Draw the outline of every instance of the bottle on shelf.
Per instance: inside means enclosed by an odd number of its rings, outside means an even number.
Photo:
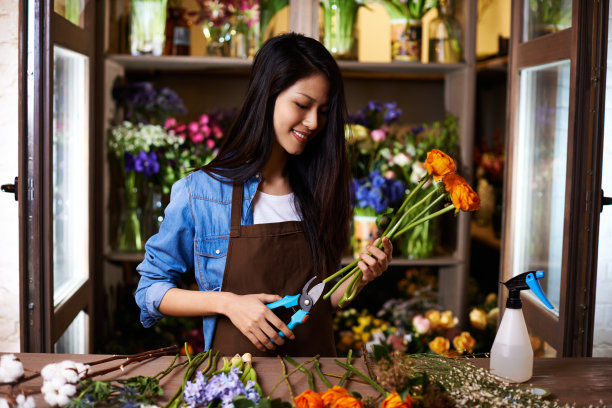
[[[190,55],[190,22],[186,17],[186,12],[185,8],[181,7],[180,2],[170,2],[167,11],[167,16],[165,32],[166,40],[164,50],[164,55]]]
[[[455,63],[460,62],[462,57],[461,40],[461,27],[459,23],[453,15],[452,0],[440,0],[437,7],[438,16],[430,22],[429,31],[429,62],[448,63]]]

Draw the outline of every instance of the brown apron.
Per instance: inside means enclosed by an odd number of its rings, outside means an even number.
[[[233,185],[230,236],[226,263],[221,290],[241,295],[261,293],[276,294],[282,296],[300,294],[303,287],[314,274],[309,246],[302,229],[302,223],[297,221],[249,225],[241,225],[241,216],[243,193],[243,185]],[[325,300],[321,297],[311,310],[309,318],[305,323],[296,325],[293,331],[296,340],[285,339],[285,344],[273,350],[261,352],[237,329],[225,315],[219,315],[211,348],[227,356],[249,352],[254,356],[274,356],[278,355],[301,356],[336,356],[332,326],[332,307],[329,299]],[[289,323],[293,310],[281,307],[273,310],[285,323]],[[319,276],[308,289],[321,281],[325,277]]]

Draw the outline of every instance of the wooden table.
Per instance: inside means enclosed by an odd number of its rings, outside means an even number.
[[[601,405],[612,406],[612,358],[553,358],[549,359],[536,359],[534,365],[534,376],[528,383],[551,391],[551,398],[556,399],[563,403],[576,404],[576,406]],[[27,370],[39,371],[46,364],[67,359],[86,363],[101,359],[106,356],[94,355],[78,355],[23,353],[17,355]],[[266,395],[282,377],[282,365],[277,358],[254,358],[254,366],[258,374],[260,385]],[[139,375],[151,376],[167,368],[173,357],[165,356],[150,361],[127,366],[122,374],[124,378]],[[165,392],[162,402],[173,394],[179,388],[184,370],[178,369],[162,380],[161,384]],[[296,373],[289,378],[295,396],[308,387],[306,375],[300,373]],[[341,375],[345,371],[330,358],[320,358],[321,368],[323,372]],[[351,381],[348,389],[360,392],[364,397],[378,394],[369,385]],[[272,395],[289,401],[289,392],[286,384],[280,384]],[[43,380],[39,377],[23,384],[22,388],[39,391]],[[485,358],[470,359],[478,367],[488,368],[489,360]],[[119,360],[94,367],[94,372],[107,367],[118,365]],[[363,372],[367,371],[361,360],[354,360],[354,365]],[[121,374],[119,370],[100,378],[119,378]],[[325,388],[315,374],[315,386],[319,391]],[[37,406],[47,406],[42,402],[42,397],[39,393],[36,397]],[[295,358],[300,364],[309,358]],[[291,369],[293,365],[287,364],[287,369]],[[307,366],[312,368],[312,362]],[[332,383],[338,382],[332,379]]]

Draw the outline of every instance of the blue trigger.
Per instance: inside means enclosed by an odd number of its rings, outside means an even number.
[[[544,277],[544,271],[536,271],[536,276],[532,273],[527,274],[525,281],[530,288],[536,295],[549,309],[554,309],[554,307],[548,300],[542,290],[537,280]]]

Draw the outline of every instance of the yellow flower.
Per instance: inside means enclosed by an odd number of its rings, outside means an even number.
[[[436,310],[430,310],[426,312],[425,316],[430,322],[431,323],[430,327],[433,331],[434,330],[440,325],[440,312]]]
[[[464,178],[454,173],[443,176],[443,181],[445,188],[450,194],[453,205],[456,209],[456,214],[459,210],[468,211],[472,211],[480,209],[480,199],[474,190],[469,186]]]
[[[357,321],[358,319],[359,326],[364,327],[370,326],[372,319],[370,316],[364,316],[362,317],[358,317]]]
[[[472,353],[473,350],[476,343],[475,339],[471,336],[469,332],[465,331],[453,339],[453,345],[457,351],[461,354],[465,353]]]
[[[362,341],[367,342],[368,342],[371,336],[372,335],[368,332],[364,332],[362,335]]]
[[[487,316],[485,312],[481,309],[477,308],[475,308],[469,313],[469,317],[471,325],[477,329],[482,330],[486,329],[487,325]]]
[[[426,160],[424,165],[428,173],[432,175],[435,181],[439,181],[443,177],[448,174],[456,171],[456,167],[452,158],[443,152],[437,149],[432,149],[432,151],[428,152]]]
[[[350,137],[352,133],[352,141],[355,142],[361,141],[369,138],[369,130],[365,127],[361,125],[355,124],[350,124],[345,126],[345,138],[351,142]]]
[[[497,306],[489,311],[487,315],[487,319],[488,323],[492,325],[496,325],[498,320],[499,310],[499,309]]]
[[[439,325],[440,327],[448,329],[453,327],[458,323],[458,319],[457,318],[453,318],[452,311],[448,310],[443,312],[440,315]]]
[[[438,336],[428,343],[428,345],[431,351],[437,354],[442,355],[446,355],[448,352],[450,348],[450,343],[448,339],[444,337],[440,336]]]

